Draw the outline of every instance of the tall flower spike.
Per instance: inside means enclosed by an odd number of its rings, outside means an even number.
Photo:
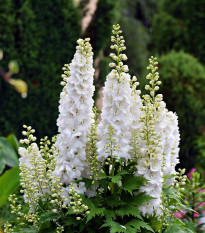
[[[146,77],[149,81],[150,85],[146,85],[145,88],[150,91],[150,95],[144,95],[144,105],[142,108],[142,114],[140,120],[142,123],[142,128],[140,131],[140,143],[139,147],[140,149],[140,153],[138,158],[138,162],[136,175],[140,175],[144,176],[148,180],[145,186],[141,187],[141,191],[146,193],[156,198],[140,206],[140,209],[144,215],[145,214],[151,215],[155,213],[160,216],[161,212],[161,198],[163,179],[162,164],[163,166],[163,151],[160,132],[156,131],[156,125],[160,124],[160,118],[164,116],[164,112],[161,111],[162,97],[160,94],[156,95],[155,92],[159,89],[160,81],[158,81],[159,75],[157,71],[157,65],[156,58],[152,57],[150,59],[150,65],[147,67],[152,71]]]
[[[64,73],[62,76],[64,80],[63,85],[65,85],[60,97],[59,114],[57,121],[59,134],[55,145],[59,150],[59,154],[57,158],[57,165],[53,175],[60,176],[63,183],[67,185],[71,183],[75,179],[80,179],[85,168],[87,136],[90,131],[93,115],[92,109],[94,103],[92,98],[94,90],[93,79],[94,74],[93,63],[93,55],[92,48],[88,38],[84,40],[80,39],[77,42],[78,44],[76,52],[68,70],[68,64],[64,68]]]
[[[44,183],[44,179],[40,178],[40,175],[44,177],[45,167],[45,162],[42,157],[38,146],[35,142],[36,138],[32,134],[36,131],[30,127],[32,126],[27,126],[23,125],[26,130],[21,133],[28,138],[24,139],[21,139],[20,142],[22,144],[26,144],[27,148],[23,147],[19,147],[18,153],[21,156],[19,160],[19,165],[21,172],[20,174],[21,178],[22,193],[24,193],[24,198],[26,203],[28,203],[31,211],[34,211],[36,207],[38,197],[43,195],[43,191],[45,190]]]
[[[112,126],[115,133],[114,137],[115,141],[113,142],[115,147],[114,157],[119,159],[120,158],[129,159],[130,143],[131,134],[130,130],[132,122],[131,118],[130,105],[131,90],[130,85],[130,75],[126,73],[128,70],[128,66],[123,64],[123,61],[127,60],[126,54],[120,53],[125,49],[123,36],[120,36],[121,32],[119,25],[113,26],[113,35],[110,40],[115,44],[110,48],[116,50],[116,54],[112,53],[110,55],[114,62],[110,63],[110,67],[114,68],[107,76],[107,78],[103,92],[103,105],[101,117],[102,119],[99,125],[99,142],[97,143],[98,153],[99,154],[98,159],[103,162],[108,156],[108,153],[106,153],[107,144],[108,144],[107,136],[109,132],[109,127]]]

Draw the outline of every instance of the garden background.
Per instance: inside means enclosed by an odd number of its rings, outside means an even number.
[[[97,106],[101,109],[101,94],[104,81],[109,72],[108,65],[110,61],[109,55],[110,51],[110,38],[113,24],[119,23],[124,33],[129,60],[127,62],[131,75],[136,75],[143,87],[144,86],[148,58],[152,55],[158,57],[160,78],[162,82],[161,90],[168,109],[177,113],[179,120],[179,127],[181,136],[180,151],[180,167],[186,168],[187,172],[194,167],[203,175],[205,168],[205,37],[205,0],[178,0],[174,1],[168,0],[101,0],[54,0],[50,1],[34,0],[0,0],[0,47],[4,55],[0,63],[0,153],[0,171],[3,175],[9,168],[18,166],[17,156],[18,141],[21,137],[22,124],[30,125],[35,128],[38,140],[46,135],[50,138],[57,133],[56,121],[58,114],[58,102],[61,89],[60,83],[63,63],[70,63],[74,53],[77,39],[90,37],[95,57],[95,84],[96,88],[95,99]],[[14,185],[7,191],[0,193],[0,216],[8,216],[6,197],[18,187],[18,178],[14,181]],[[19,90],[12,82],[8,82],[8,76],[12,74],[10,78],[16,80],[21,79],[27,84],[28,88],[27,98],[22,98],[19,92],[14,90],[14,87]],[[13,59],[15,66],[19,66],[19,72],[12,72],[12,67],[8,65]],[[1,179],[0,184],[0,190],[4,190],[5,180]]]

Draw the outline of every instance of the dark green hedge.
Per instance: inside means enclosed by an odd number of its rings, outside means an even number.
[[[155,53],[162,54],[168,52],[170,49],[181,50],[191,54],[199,59],[199,61],[205,64],[205,23],[205,0],[196,0],[198,1],[190,0],[159,0],[159,7],[158,11],[153,20],[153,26],[152,37],[153,49]]]
[[[57,133],[56,121],[58,114],[58,105],[59,95],[61,88],[60,84],[61,78],[61,68],[64,63],[70,62],[75,50],[76,41],[80,36],[80,20],[77,8],[73,7],[73,0],[54,0],[50,1],[32,0],[0,0],[0,33],[2,36],[0,39],[0,46],[4,51],[5,56],[3,62],[0,64],[5,70],[10,59],[16,59],[20,66],[20,72],[17,77],[23,79],[28,83],[29,87],[28,98],[22,99],[19,94],[15,92],[11,86],[0,80],[0,134],[5,136],[10,133],[15,133],[19,138],[23,123],[24,124],[32,125],[36,130],[39,137],[47,135],[51,136]]]

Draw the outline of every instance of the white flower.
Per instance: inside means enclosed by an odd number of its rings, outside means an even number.
[[[22,147],[20,147],[18,151],[20,155],[19,164],[21,172],[20,174],[21,176],[21,185],[24,189],[24,197],[25,201],[28,201],[30,207],[30,211],[34,211],[34,206],[36,202],[34,203],[33,199],[34,197],[39,198],[39,196],[42,196],[42,191],[46,191],[43,189],[41,190],[39,189],[40,183],[36,180],[39,179],[40,174],[43,174],[44,170],[44,161],[42,157],[37,144],[33,143],[29,145],[27,149]],[[43,186],[44,180],[43,178],[40,185]],[[33,192],[31,197],[31,190],[36,190],[34,191]],[[35,176],[37,175],[38,177]]]
[[[63,183],[68,185],[75,179],[80,179],[85,166],[87,136],[90,131],[92,121],[93,111],[92,113],[93,103],[92,97],[94,91],[93,78],[94,74],[93,63],[93,55],[90,43],[85,40],[78,40],[79,45],[72,61],[70,65],[70,77],[67,78],[67,82],[60,96],[59,115],[57,122],[59,134],[55,145],[58,150],[59,148],[59,154],[57,158],[57,165],[54,174],[61,177]]]
[[[116,155],[118,159],[121,158],[128,160],[130,157],[129,153],[130,149],[130,142],[131,134],[130,130],[132,122],[131,111],[130,113],[131,95],[131,90],[129,82],[130,82],[130,75],[122,72],[120,77],[116,70],[112,70],[108,75],[103,92],[104,96],[103,97],[103,105],[101,117],[102,119],[99,125],[98,131],[99,137],[99,142],[97,143],[98,151],[98,155],[99,153],[98,159],[102,161],[106,159],[108,155],[105,151],[109,141],[105,139],[108,137],[109,127],[112,126],[115,134],[113,137],[116,140],[113,142],[113,146],[117,146],[113,156]]]

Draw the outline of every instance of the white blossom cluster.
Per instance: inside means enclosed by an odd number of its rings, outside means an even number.
[[[142,176],[147,179],[146,184],[140,188],[140,191],[155,198],[139,207],[143,215],[160,215],[162,211],[162,200],[161,200],[163,184],[169,185],[173,183],[172,175],[175,174],[175,167],[178,162],[179,144],[180,137],[179,134],[177,116],[173,113],[168,111],[165,104],[162,99],[162,95],[156,94],[160,84],[156,58],[151,57],[148,68],[152,72],[146,76],[150,83],[144,87],[149,91],[149,95],[144,95],[141,99],[140,91],[136,89],[139,84],[135,76],[132,79],[128,73],[128,67],[122,63],[128,58],[121,52],[125,49],[123,36],[122,38],[119,26],[114,26],[112,39],[113,44],[110,49],[116,50],[116,54],[112,53],[110,55],[114,62],[110,63],[111,71],[107,76],[103,93],[103,105],[101,117],[101,122],[97,126],[93,111],[93,100],[92,98],[94,90],[93,79],[94,74],[93,63],[93,54],[89,39],[79,39],[77,49],[73,59],[70,65],[65,65],[62,84],[64,86],[60,96],[59,115],[57,122],[59,134],[56,139],[55,146],[58,151],[56,158],[56,164],[52,171],[52,175],[59,178],[63,185],[58,196],[63,197],[64,205],[71,205],[69,193],[72,191],[71,185],[74,180],[86,177],[96,178],[96,183],[98,176],[92,173],[100,171],[99,164],[112,162],[110,167],[112,171],[115,160],[119,162],[120,159],[126,162],[133,161],[137,162],[135,176]],[[19,152],[21,156],[20,165],[33,168],[29,158],[29,153],[35,154],[36,162],[43,166],[43,162],[42,154],[34,142],[26,149],[21,148]],[[82,181],[74,187],[78,193],[88,193],[87,197],[95,195],[95,185],[93,190],[86,190],[84,183]],[[110,142],[113,148],[112,153],[108,153],[108,148],[111,148]],[[35,141],[32,135],[30,140]],[[23,142],[27,145],[27,140]],[[90,164],[92,169],[88,169]]]
[[[124,40],[117,25],[113,31],[114,36],[110,39],[116,44],[110,47],[116,51],[116,56],[113,52],[110,55],[114,61],[109,65],[112,69],[108,75],[103,92],[103,105],[101,117],[101,121],[97,129],[97,159],[101,162],[107,161],[109,154],[107,150],[109,143],[109,137],[110,129],[115,133],[111,134],[113,139],[112,144],[113,148],[112,155],[115,159],[123,159],[126,161],[133,159],[137,160],[136,175],[144,176],[148,180],[145,186],[141,187],[141,191],[156,198],[139,207],[143,214],[154,214],[159,215],[161,212],[161,202],[162,188],[165,177],[167,185],[173,183],[172,174],[175,174],[175,167],[178,162],[178,157],[179,134],[176,115],[166,109],[166,105],[162,100],[162,95],[154,93],[159,90],[160,81],[158,81],[157,63],[155,58],[151,57],[149,68],[152,72],[147,77],[149,84],[145,88],[150,91],[150,95],[146,95],[141,100],[140,91],[135,90],[139,83],[138,83],[135,76],[131,79],[128,73],[128,67],[122,63],[127,59],[126,55],[121,53],[125,49]],[[79,64],[84,64],[86,70],[92,70],[92,62],[85,62],[88,55],[84,53],[81,58],[76,58],[79,52],[78,49],[70,67],[70,76],[67,80],[61,97],[59,109],[60,113],[58,120],[59,134],[56,145],[59,150],[59,155],[57,158],[58,164],[55,171],[55,175],[62,177],[62,182],[68,185],[75,179],[78,179],[87,174],[87,165],[85,161],[87,137],[90,129],[92,113],[92,95],[93,91],[92,80],[87,85],[90,95],[84,96],[85,104],[76,108],[76,101],[84,94],[84,90],[79,89],[78,75]],[[81,127],[78,118],[84,118],[87,124]],[[77,112],[70,114],[74,105]],[[88,111],[85,115],[85,107]],[[74,60],[78,60],[77,65]],[[75,126],[75,130],[73,131],[73,126]]]
[[[66,207],[64,204],[67,200],[64,194],[63,196],[64,191],[62,188],[59,177],[55,177],[52,173],[55,168],[56,164],[56,157],[58,153],[54,146],[49,147],[51,144],[47,137],[41,140],[40,145],[41,143],[40,149],[35,142],[36,138],[31,134],[36,131],[30,127],[32,126],[23,126],[28,131],[22,131],[23,135],[27,136],[28,139],[20,140],[21,143],[26,144],[27,147],[19,147],[19,150],[18,150],[20,157],[19,161],[21,181],[20,183],[23,189],[21,191],[24,195],[25,203],[29,203],[30,211],[34,213],[38,207],[38,199],[47,200],[52,199],[50,203],[53,204],[54,210],[58,211],[62,208]],[[34,218],[33,221],[37,221]],[[27,216],[25,214],[24,218]],[[55,137],[52,139],[55,140]]]
[[[139,207],[144,215],[146,214],[150,215],[154,214],[159,215],[162,213],[162,202],[161,197],[162,193],[163,183],[165,180],[167,185],[170,185],[173,181],[172,175],[175,175],[175,167],[178,162],[178,155],[179,149],[178,147],[180,138],[179,137],[178,123],[176,115],[166,109],[166,105],[162,99],[162,95],[158,94],[158,95],[155,94],[158,90],[161,83],[158,79],[160,77],[157,71],[157,65],[156,58],[152,57],[150,59],[150,65],[147,67],[152,71],[147,76],[149,83],[145,88],[150,91],[150,95],[143,95],[144,104],[141,108],[141,113],[140,122],[142,122],[140,130],[140,136],[138,144],[139,146],[139,154],[136,175],[143,175],[147,180],[146,185],[141,187],[141,191],[156,198]]]
[[[130,149],[130,142],[131,134],[130,130],[126,130],[131,128],[131,119],[130,104],[131,89],[129,84],[130,78],[129,74],[123,72],[120,77],[116,70],[112,70],[110,74],[107,77],[107,79],[103,93],[104,94],[103,101],[103,105],[101,117],[102,119],[100,123],[98,128],[99,132],[99,141],[97,142],[98,152],[98,158],[100,161],[104,161],[108,155],[106,152],[107,144],[108,144],[107,137],[109,130],[109,126],[112,125],[114,132],[115,132],[113,146],[116,146],[113,156],[119,159],[123,158],[127,160],[130,159],[129,153]]]
[[[151,103],[147,103],[141,108],[144,113],[141,117],[141,121],[143,122],[142,127],[140,130],[139,151],[139,156],[137,161],[138,163],[137,168],[136,175],[140,175],[145,177],[148,180],[145,185],[140,188],[140,190],[148,195],[150,195],[155,198],[147,203],[140,206],[140,209],[144,215],[146,214],[150,215],[155,212],[158,216],[161,212],[161,197],[163,181],[163,174],[162,170],[163,160],[163,151],[160,142],[160,134],[156,130],[156,124],[158,124],[159,114]]]
[[[35,200],[39,198],[42,194],[42,191],[40,194],[38,186],[44,184],[42,177],[36,177],[37,173],[37,167],[39,172],[40,169],[42,173],[37,175],[41,175],[45,172],[44,165],[44,161],[42,157],[38,146],[35,142],[36,138],[31,134],[35,132],[35,130],[30,127],[24,126],[24,128],[27,128],[28,132],[24,131],[23,130],[22,134],[26,136],[29,138],[19,141],[23,144],[25,144],[29,146],[27,148],[21,147],[20,146],[18,152],[20,156],[21,156],[19,160],[19,165],[21,170],[21,174],[20,174],[22,178],[21,181],[21,185],[24,189],[24,198],[26,202],[28,202],[32,211],[34,210],[36,201]],[[45,189],[47,187],[41,187]]]
[[[93,54],[89,39],[84,40],[80,39],[76,42],[78,43],[77,50],[69,67],[71,71],[65,70],[63,78],[67,77],[65,86],[61,94],[59,109],[60,113],[57,122],[59,134],[55,145],[59,150],[59,154],[57,158],[57,165],[53,175],[62,177],[61,178],[62,183],[68,185],[75,179],[80,179],[85,169],[86,151],[87,136],[90,131],[93,114],[92,110],[93,106],[93,100],[92,98],[94,90],[93,79],[94,74],[93,63]]]
[[[123,37],[118,34],[122,33],[117,25],[113,32],[114,36],[110,39],[116,44],[110,48],[115,49],[118,56],[112,53],[110,55],[116,63],[111,63],[110,65],[113,69],[107,76],[103,93],[103,104],[101,117],[101,121],[98,128],[99,136],[99,140],[97,144],[98,152],[98,160],[103,161],[107,158],[108,154],[106,150],[108,142],[107,138],[109,131],[109,127],[112,126],[114,133],[114,138],[113,145],[115,148],[113,156],[118,159],[123,158],[127,160],[130,159],[129,152],[131,148],[130,145],[131,131],[128,129],[131,129],[132,118],[131,111],[131,93],[132,91],[130,85],[130,75],[126,73],[128,71],[128,67],[123,64],[123,61],[127,59],[126,55],[120,53],[125,49],[124,45],[124,41]]]

